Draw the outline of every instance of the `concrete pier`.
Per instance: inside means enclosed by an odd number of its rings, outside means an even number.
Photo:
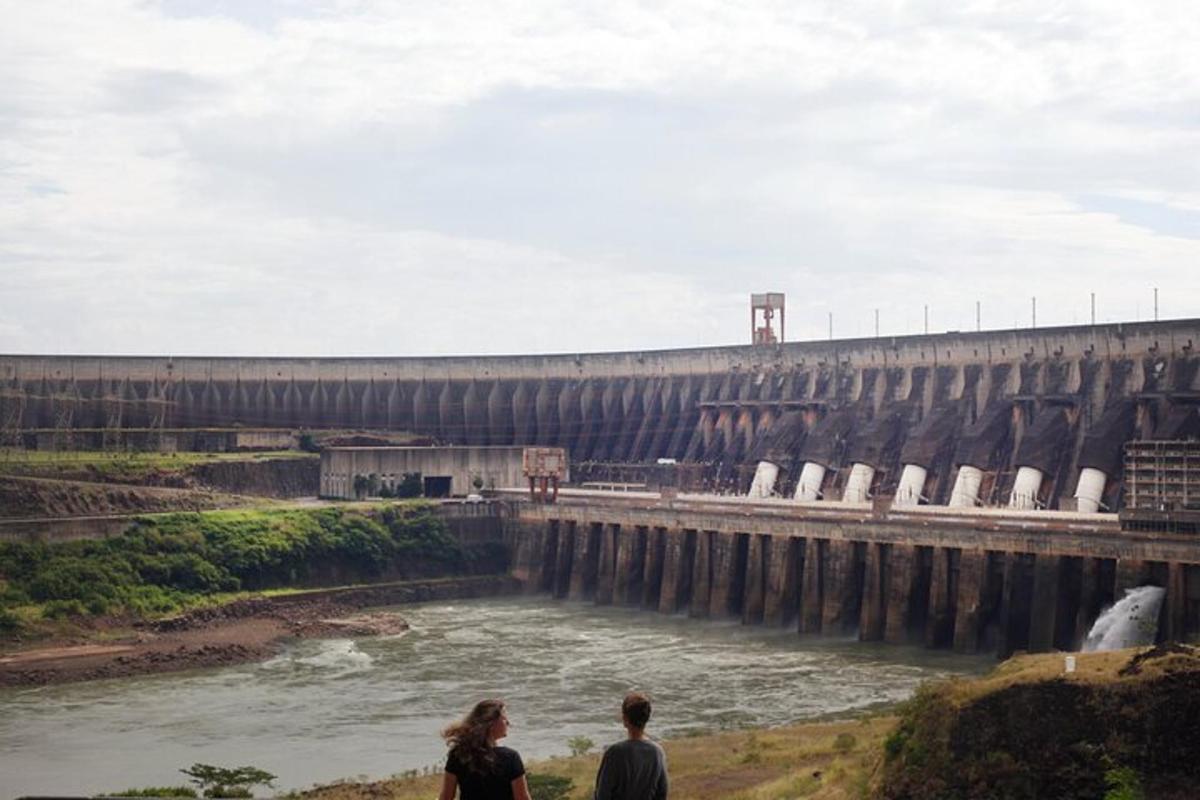
[[[764,623],[776,627],[788,626],[793,622],[798,609],[801,554],[805,543],[801,540],[764,536],[762,545],[766,551],[766,571],[763,616]]]
[[[763,622],[765,609],[766,579],[769,537],[759,534],[748,536],[748,546],[744,576],[744,591],[741,603],[742,611],[741,617],[743,624],[757,624]]]
[[[692,574],[689,616],[697,618],[707,618],[711,615],[712,553],[712,542],[715,532],[700,529],[696,534]]]
[[[661,527],[651,527],[646,529],[645,550],[641,603],[641,607],[645,609],[658,609],[664,579],[665,529]]]
[[[893,644],[903,644],[909,642],[912,636],[910,626],[910,610],[916,560],[916,546],[904,544],[894,544],[891,550],[889,562],[890,573],[886,598],[884,633],[884,640]]]
[[[887,545],[873,542],[866,545],[866,558],[863,579],[862,600],[859,624],[859,639],[865,641],[883,640],[886,615],[886,604],[885,583],[887,576]]]
[[[890,512],[885,518],[860,509],[799,508],[772,501],[759,507],[759,515],[747,516],[741,503],[677,500],[659,504],[635,498],[573,504],[569,494],[558,505],[522,504],[511,524],[512,574],[554,596],[647,608],[670,614],[683,611],[697,618],[738,619],[744,624],[791,625],[805,635],[843,636],[856,630],[862,640],[920,644],[966,653],[1065,650],[1076,648],[1100,612],[1125,588],[1150,583],[1167,589],[1160,636],[1185,639],[1200,634],[1200,538],[1124,533],[1105,515],[1054,515],[1032,510],[1027,516],[976,512]],[[1033,519],[1044,527],[1030,532]]]
[[[616,576],[616,541],[621,529],[619,524],[602,524],[598,567],[596,580],[595,601],[597,605],[611,605],[613,601]]]

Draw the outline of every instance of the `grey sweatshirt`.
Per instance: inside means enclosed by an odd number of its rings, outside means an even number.
[[[665,754],[658,744],[645,739],[639,740],[627,739],[606,749],[598,772],[594,800],[666,800],[668,792],[668,781]]]

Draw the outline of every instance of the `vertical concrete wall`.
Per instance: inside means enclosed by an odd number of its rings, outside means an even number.
[[[631,525],[553,521],[549,524],[513,524],[511,571],[528,589],[572,600],[637,607],[669,614],[716,619],[739,618],[743,624],[792,625],[803,635],[843,636],[856,631],[861,640],[912,643],[969,653],[992,651],[1003,657],[1017,651],[1076,650],[1094,619],[1128,586],[1150,581],[1167,589],[1160,632],[1164,638],[1183,639],[1200,634],[1200,565],[1022,553],[821,538],[806,538]]]

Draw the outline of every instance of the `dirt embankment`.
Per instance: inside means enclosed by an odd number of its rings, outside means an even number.
[[[208,490],[153,487],[22,477],[0,476],[0,518],[64,517],[176,511],[197,511],[243,505],[248,500]]]
[[[176,511],[194,511],[243,505],[248,497],[291,498],[317,495],[319,485],[319,460],[315,458],[276,458],[248,460],[225,460],[187,465],[174,469],[119,470],[107,465],[63,463],[24,472],[20,465],[6,467],[10,474],[0,475],[0,517],[60,517]]]
[[[316,496],[319,490],[320,466],[319,458],[287,458],[246,461],[223,461],[193,465],[186,474],[196,485],[217,491],[285,499]]]
[[[177,617],[149,622],[121,620],[93,621],[93,636],[41,644],[34,647],[9,651],[0,655],[0,686],[31,686],[229,665],[266,659],[277,653],[285,641],[296,638],[351,637],[400,634],[408,627],[401,617],[391,612],[370,612],[370,608],[422,601],[508,594],[517,590],[514,581],[504,575],[407,582],[299,593],[272,597],[253,597],[218,606],[196,609]]]

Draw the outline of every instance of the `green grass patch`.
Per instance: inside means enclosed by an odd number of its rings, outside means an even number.
[[[226,510],[194,513],[176,513],[139,517],[124,535],[107,539],[44,543],[0,543],[0,637],[18,632],[34,618],[57,619],[104,614],[161,615],[238,593],[324,583],[328,577],[344,584],[347,579],[368,582],[384,576],[409,577],[407,567],[424,564],[424,574],[454,574],[467,571],[475,560],[503,558],[498,551],[465,548],[447,533],[445,523],[432,504],[419,501],[352,509],[342,508]]]

